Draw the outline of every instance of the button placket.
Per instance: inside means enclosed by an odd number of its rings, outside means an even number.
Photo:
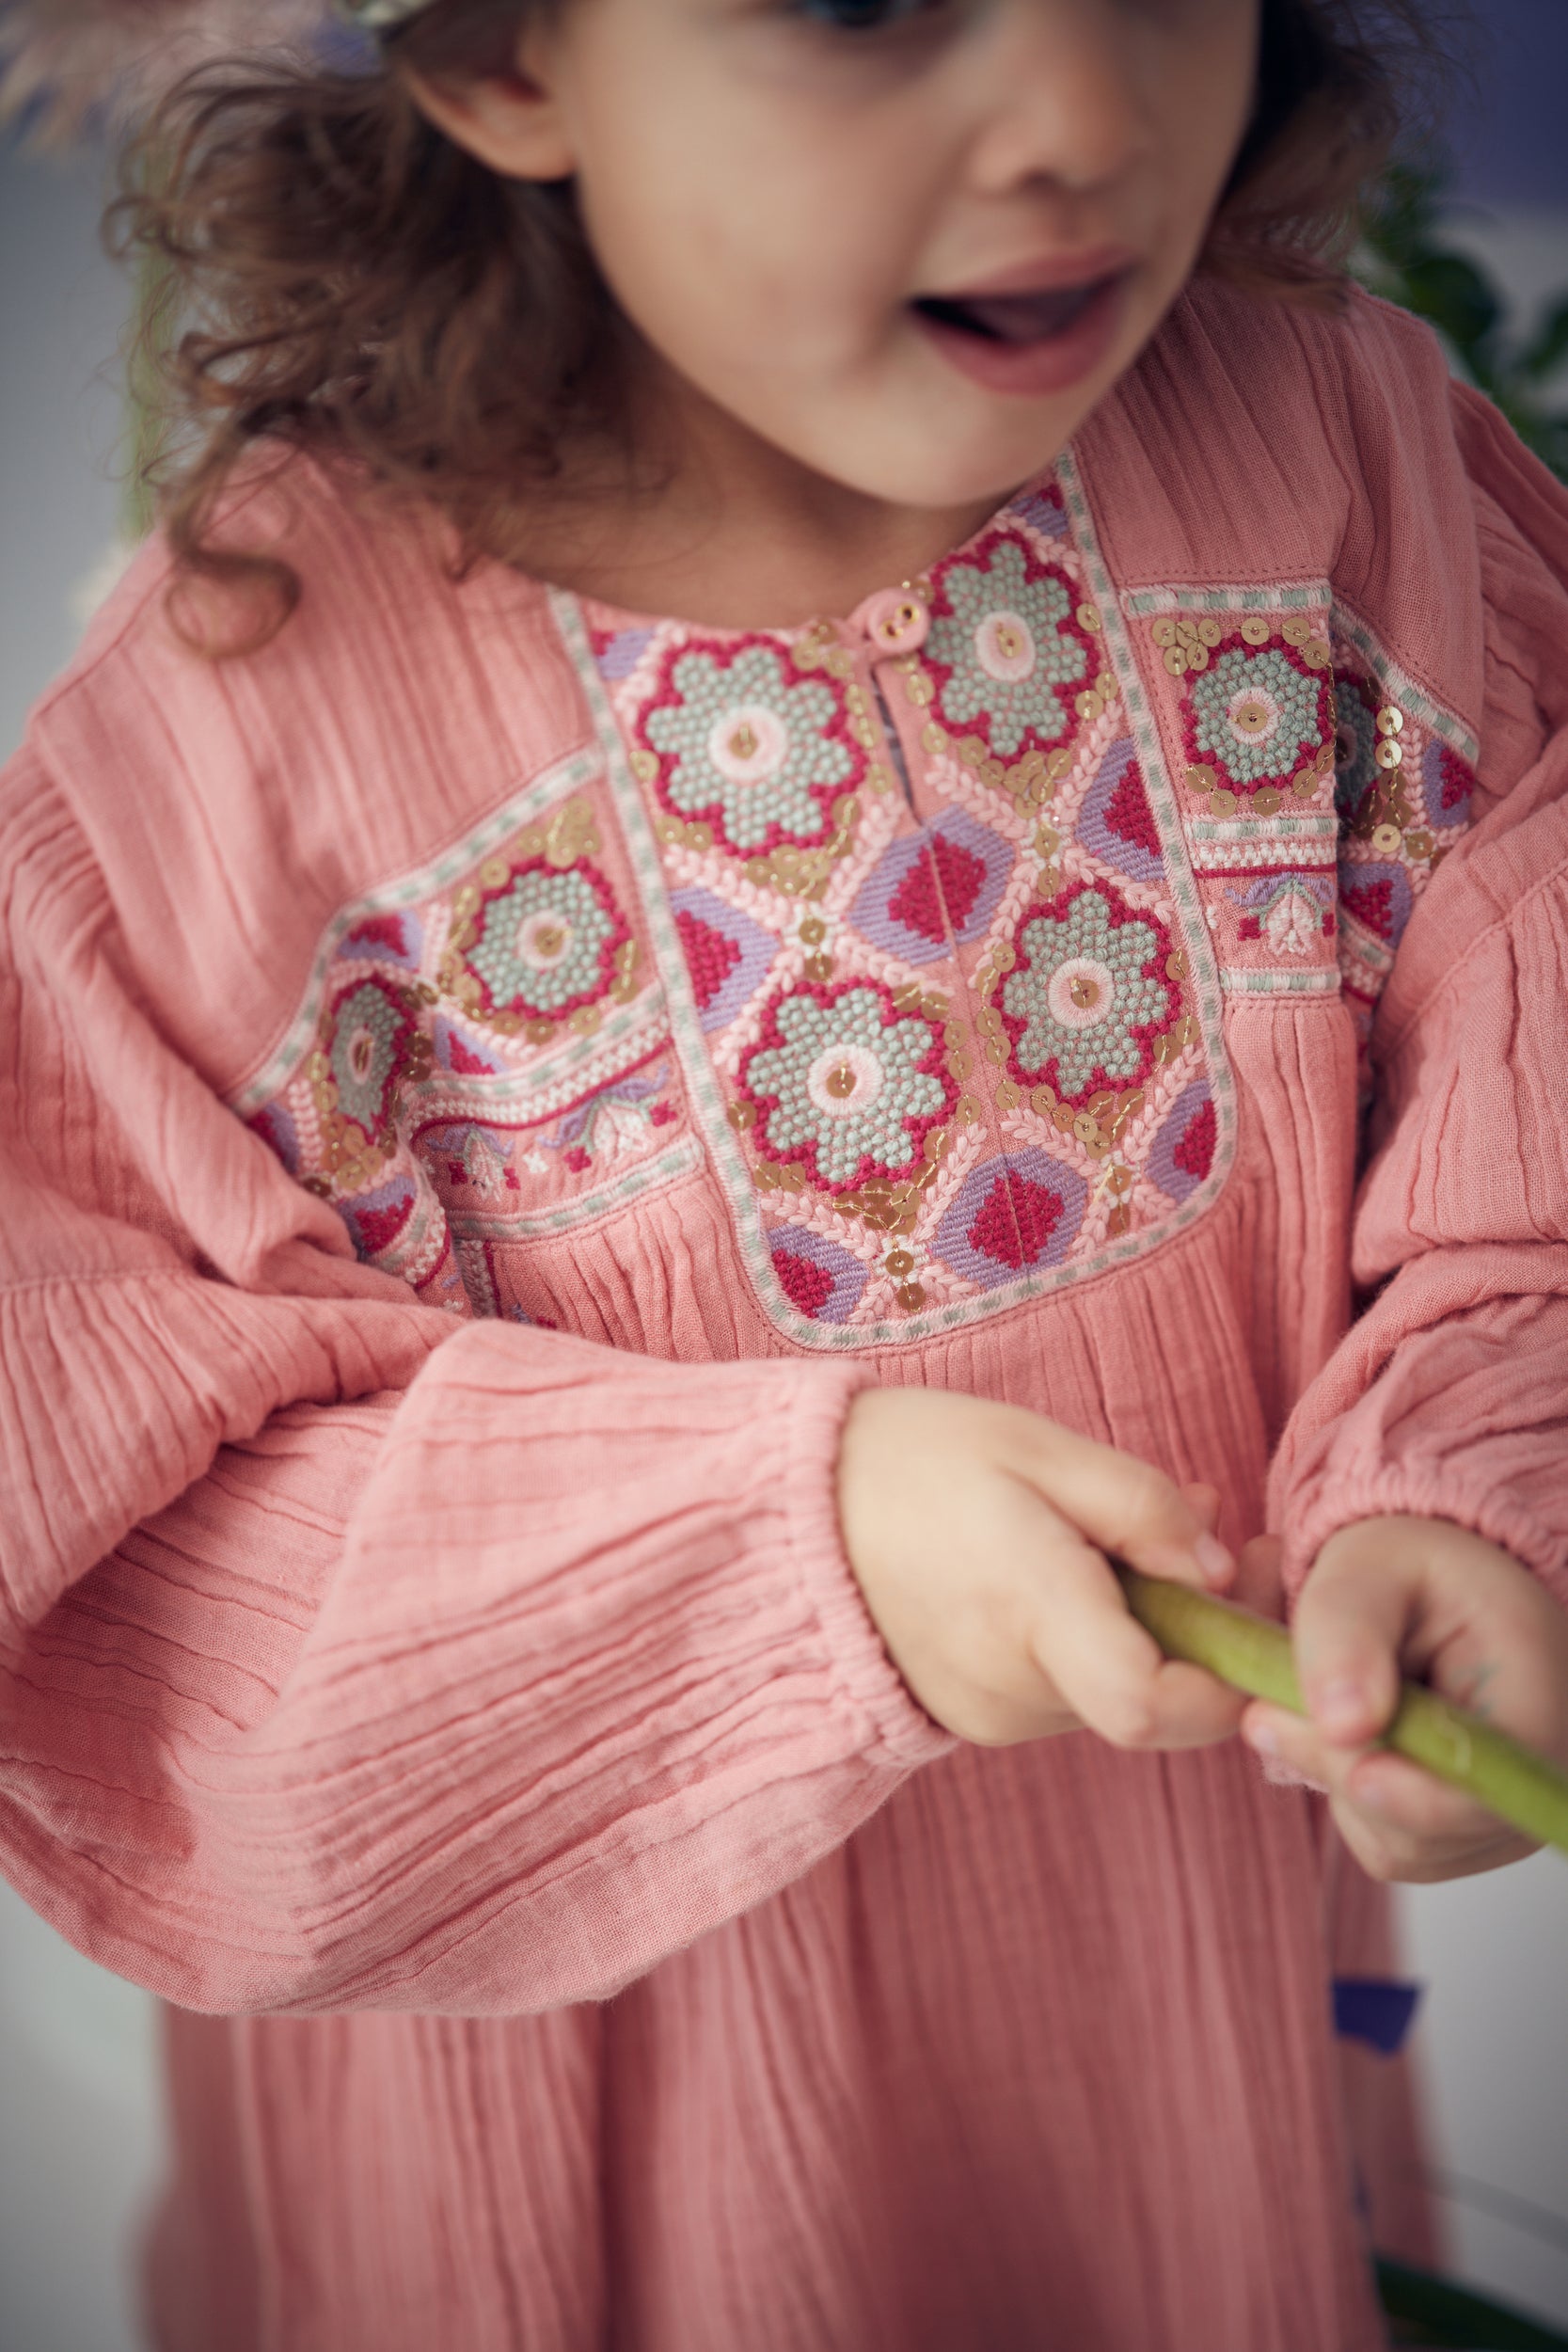
[[[935,691],[919,657],[930,628],[929,592],[923,581],[873,598],[860,616],[866,639],[868,660],[890,741],[897,745],[911,816],[919,830],[929,878],[943,926],[948,983],[944,1003],[925,993],[924,1009],[942,1017],[944,1066],[960,1089],[953,1120],[917,1180],[922,1192],[937,1184],[954,1144],[965,1132],[983,1126],[1006,1157],[1006,1144],[981,1075],[987,1061],[998,1059],[998,1042],[983,1033],[984,1005],[976,980],[965,973],[960,942],[936,850],[934,817],[946,813],[946,799],[923,788],[928,760],[951,749],[948,735],[930,715]],[[907,1250],[895,1252],[885,1270],[899,1273]]]

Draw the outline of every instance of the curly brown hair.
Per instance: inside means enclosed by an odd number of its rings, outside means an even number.
[[[132,146],[109,224],[117,250],[140,258],[145,298],[134,368],[145,424],[137,464],[178,562],[177,578],[245,590],[214,641],[211,618],[183,631],[213,651],[248,650],[275,634],[298,601],[298,580],[282,559],[220,543],[214,526],[225,486],[247,453],[308,449],[347,463],[363,482],[422,501],[447,520],[464,566],[486,558],[526,563],[530,515],[562,487],[562,449],[589,436],[629,465],[621,395],[627,332],[595,266],[568,185],[505,181],[448,139],[415,104],[406,71],[435,79],[506,72],[525,19],[562,0],[445,0],[388,42],[377,69],[352,72],[240,65],[198,72],[169,97]],[[1385,161],[1434,43],[1425,0],[1264,0],[1254,113],[1199,263],[1264,298],[1336,301],[1361,194]]]

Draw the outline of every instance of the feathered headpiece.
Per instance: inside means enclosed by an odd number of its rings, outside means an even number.
[[[340,52],[344,42],[396,27],[433,4],[431,0],[0,0],[0,117],[24,117],[40,136],[64,139],[92,124],[121,126],[133,120],[185,72],[215,56],[284,51],[298,55]]]

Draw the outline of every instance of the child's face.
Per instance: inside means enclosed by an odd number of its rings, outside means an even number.
[[[1002,495],[1049,462],[1141,347],[1187,278],[1244,129],[1256,73],[1258,0],[574,0],[523,48],[539,97],[516,117],[528,177],[574,172],[592,245],[619,304],[683,384],[814,473],[883,501],[947,509]]]

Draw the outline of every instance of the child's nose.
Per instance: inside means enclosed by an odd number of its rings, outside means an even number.
[[[1114,185],[1125,177],[1150,145],[1149,119],[1138,75],[1135,41],[1130,41],[1125,15],[1106,8],[1103,0],[1019,0],[998,10],[990,66],[993,113],[973,158],[974,182],[985,193],[1002,192],[1030,180],[1048,180],[1077,195]]]

